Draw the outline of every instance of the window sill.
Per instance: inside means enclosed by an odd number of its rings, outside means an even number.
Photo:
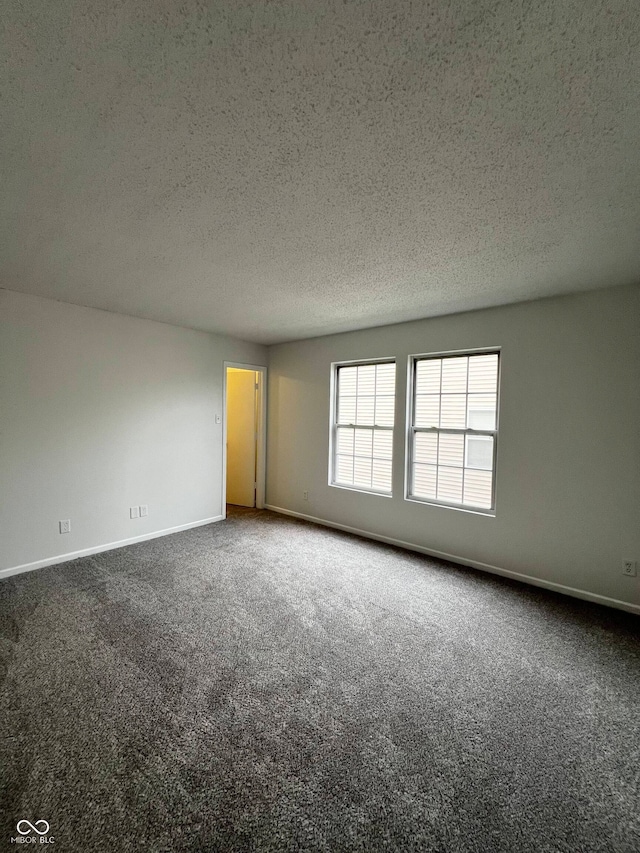
[[[377,496],[387,498],[391,498],[393,497],[392,493],[370,490],[347,485],[330,482],[329,487],[336,488],[367,495]]]
[[[415,497],[405,496],[404,500],[412,503],[467,513],[492,518],[496,518],[496,513],[495,509],[489,509],[485,510],[480,508],[467,507],[457,505],[417,498]]]

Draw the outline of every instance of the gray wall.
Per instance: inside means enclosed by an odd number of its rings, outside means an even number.
[[[266,350],[260,346],[153,322],[0,290],[0,571],[35,562],[221,516],[222,426],[215,424],[215,415],[222,413],[223,360],[266,364]],[[128,507],[140,504],[149,505],[149,517],[131,521]],[[71,518],[71,534],[59,535],[58,520]]]
[[[472,564],[479,563],[632,604],[640,604],[639,580],[622,576],[621,559],[640,559],[640,287],[627,287],[557,298],[308,340],[270,348],[269,419],[267,504],[445,553]],[[497,513],[495,518],[403,500],[406,365],[408,354],[502,346],[502,375],[497,477]],[[397,358],[397,394],[393,498],[387,498],[328,486],[329,394],[331,361],[388,357]],[[309,490],[309,501],[303,501],[303,490]]]

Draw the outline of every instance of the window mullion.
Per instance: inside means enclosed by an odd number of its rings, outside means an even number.
[[[337,428],[363,429],[376,430],[380,430],[393,431],[393,427],[386,426],[374,424],[364,424],[342,423],[336,423]]]
[[[477,435],[486,435],[493,436],[497,435],[497,430],[482,430],[471,428],[464,429],[433,427],[418,427],[412,426],[415,432],[439,434],[443,433],[450,434]]]

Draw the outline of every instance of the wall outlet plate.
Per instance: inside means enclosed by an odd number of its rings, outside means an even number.
[[[138,518],[140,513],[139,512],[139,507],[137,506],[133,506],[135,507],[130,507],[130,518],[133,519]]]
[[[633,577],[637,576],[637,562],[633,560],[624,559],[622,562],[622,570],[624,575],[629,577]]]
[[[308,501],[309,497],[309,493],[306,489],[304,492],[303,490],[303,500]]]
[[[148,515],[148,505],[140,505],[139,509],[139,513],[140,517],[147,517]]]
[[[69,519],[65,520],[59,520],[59,530],[60,534],[70,533],[70,520]]]

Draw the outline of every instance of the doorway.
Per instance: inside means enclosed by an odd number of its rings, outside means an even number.
[[[227,504],[245,507],[263,508],[265,485],[265,389],[266,367],[224,362],[224,389],[223,492],[222,508],[225,518]]]

